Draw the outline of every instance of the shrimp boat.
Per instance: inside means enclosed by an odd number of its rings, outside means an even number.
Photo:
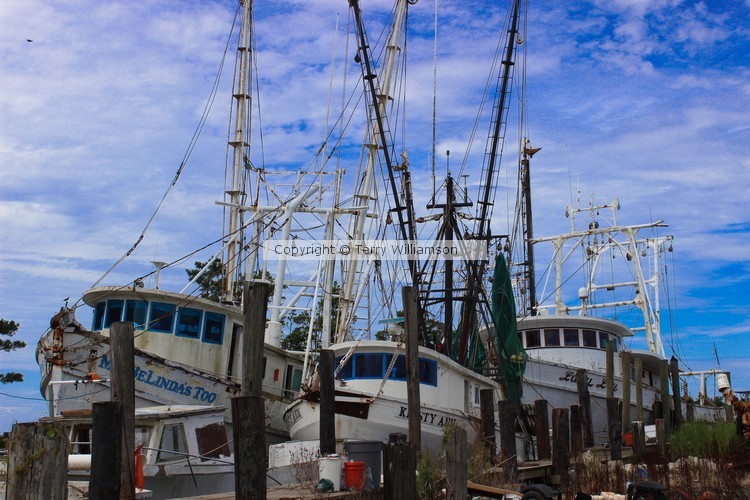
[[[521,315],[518,322],[519,334],[529,357],[524,378],[525,387],[524,403],[527,413],[533,414],[534,399],[545,399],[552,408],[566,408],[579,402],[576,375],[579,369],[586,369],[595,444],[607,442],[606,367],[606,348],[609,340],[613,345],[614,397],[623,399],[625,383],[630,385],[629,401],[622,401],[631,407],[631,419],[653,424],[655,418],[668,418],[673,399],[662,401],[661,382],[672,383],[662,379],[667,361],[662,334],[660,306],[663,300],[662,287],[669,284],[664,256],[672,250],[673,237],[663,233],[668,226],[661,221],[638,225],[617,224],[617,212],[621,209],[619,200],[597,204],[592,200],[587,206],[567,207],[565,212],[571,221],[569,233],[537,239],[527,231],[526,262],[530,263],[545,245],[551,246],[543,255],[553,261],[539,296],[548,299],[537,302],[537,285],[533,266],[519,266],[517,285]],[[682,372],[680,386],[682,390],[680,409],[682,417],[713,421],[724,419],[723,407],[708,404],[705,375],[719,375],[719,370],[695,374],[702,378],[697,401],[690,398],[687,390],[688,378],[694,373]],[[581,288],[576,290],[564,284],[575,277],[582,277]],[[639,378],[642,389],[640,414],[637,407],[636,382]],[[623,359],[630,365],[623,371]]]
[[[48,402],[50,417],[60,417],[90,410],[93,402],[110,399],[110,329],[117,322],[132,322],[134,329],[136,407],[150,407],[157,405],[207,405],[229,409],[229,398],[239,392],[243,366],[240,354],[243,334],[242,280],[253,275],[255,260],[247,255],[246,229],[269,215],[276,216],[284,210],[284,203],[271,207],[255,206],[251,217],[247,217],[242,204],[249,192],[246,182],[250,142],[251,48],[251,2],[240,1],[235,19],[239,27],[236,72],[232,94],[234,129],[228,141],[229,175],[224,200],[218,203],[227,211],[223,238],[218,240],[219,250],[192,276],[193,280],[179,292],[159,289],[159,275],[176,265],[155,261],[156,270],[124,284],[102,285],[111,270],[70,307],[67,303],[52,319],[50,329],[42,335],[37,347],[37,360],[42,374],[40,390]],[[282,418],[282,412],[299,386],[304,358],[301,353],[280,349],[277,329],[275,338],[265,345],[262,390],[267,402],[266,419],[267,442],[288,441],[288,433]],[[278,327],[293,306],[293,301],[284,309],[279,293],[273,314]],[[76,318],[76,310],[84,305],[93,309],[91,327],[84,326]],[[146,234],[147,226],[139,239],[120,261],[131,255]],[[278,291],[286,288],[282,274],[275,282]],[[148,276],[153,278],[153,287],[145,286]],[[214,282],[221,291],[210,288]],[[203,278],[204,286],[195,285]],[[232,418],[227,410],[227,422]]]

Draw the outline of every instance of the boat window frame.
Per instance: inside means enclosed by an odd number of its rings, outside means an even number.
[[[149,331],[151,331],[168,334],[172,334],[175,328],[176,316],[177,308],[175,304],[154,301],[150,303],[149,312]],[[157,321],[161,321],[166,314],[169,314],[171,318],[170,325],[170,329],[168,330],[156,327]],[[155,313],[154,309],[157,309],[161,307],[164,311],[162,315],[157,318],[154,317]],[[159,315],[163,311],[156,311]],[[166,310],[171,310],[167,313]]]
[[[560,334],[560,328],[543,328],[544,336],[544,347],[560,347],[561,343]],[[557,343],[548,343],[548,339],[554,335]]]
[[[106,301],[101,301],[96,304],[94,308],[94,312],[92,324],[92,330],[97,331],[101,331],[103,328],[104,320],[106,309]]]
[[[200,339],[202,330],[204,311],[201,309],[181,306],[177,308],[176,321],[174,328],[175,336],[178,337],[188,338],[196,340]],[[183,320],[196,317],[197,314],[197,326],[187,324],[183,322]],[[187,326],[194,326],[195,330],[194,334],[181,327],[185,327]]]
[[[393,353],[377,352],[366,352],[364,353],[356,353],[352,356],[347,364],[342,367],[337,376],[338,379],[345,380],[379,380],[384,377]],[[438,378],[437,361],[428,358],[418,357],[419,371],[419,380],[420,384],[436,387],[438,386]],[[381,371],[379,376],[357,376],[357,366],[360,359],[367,359],[361,356],[372,356],[373,365],[378,364],[373,357],[380,357],[381,367]],[[399,354],[388,379],[390,381],[395,381],[406,382],[406,358],[404,354]],[[339,356],[335,358],[335,366],[339,365],[343,356]],[[401,368],[400,364],[403,364],[403,378],[400,373]]]
[[[226,321],[226,315],[224,314],[211,311],[205,311],[203,318],[203,325],[201,338],[202,342],[219,345],[223,345],[224,336],[224,332]],[[209,336],[209,324],[214,323],[214,322],[218,323],[219,328],[218,335],[211,333]],[[210,338],[212,337],[218,337],[218,340]]]
[[[183,423],[170,423],[163,426],[161,433],[161,437],[156,461],[157,465],[178,460],[184,460],[188,451],[188,445],[185,431],[185,427]],[[174,440],[176,435],[176,447],[166,449],[165,440],[168,430],[172,432]],[[177,433],[174,432],[176,429]]]
[[[124,320],[132,322],[134,324],[134,328],[139,330],[143,330],[145,329],[149,311],[149,301],[138,300],[128,299],[125,300],[124,313]],[[141,323],[136,321],[135,314],[131,314],[129,314],[129,305],[138,306],[143,306],[142,314],[143,314]],[[134,313],[140,308],[136,307],[133,309],[133,313]]]
[[[104,317],[103,329],[109,329],[113,323],[117,322],[122,321],[123,316],[125,309],[125,299],[110,299],[105,303],[107,303],[106,310]],[[120,309],[116,319],[111,318],[113,306],[118,305]]]
[[[599,348],[597,331],[592,329],[581,329],[581,346],[588,348]]]
[[[580,333],[580,329],[576,328],[563,328],[562,334],[563,336],[563,343],[565,347],[580,347],[581,345]],[[576,338],[576,343],[569,342],[569,338],[568,334],[575,332]]]
[[[531,330],[525,330],[524,333],[525,343],[525,347],[530,348],[542,347],[540,329],[533,329]]]

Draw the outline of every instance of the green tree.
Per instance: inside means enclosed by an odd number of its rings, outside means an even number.
[[[222,260],[218,258],[211,262],[210,266],[197,278],[196,282],[200,289],[200,297],[208,299],[217,302],[223,301],[224,287],[224,266]],[[239,303],[242,297],[244,276],[240,275],[234,285],[233,296],[233,301]],[[190,280],[193,280],[198,274],[207,264],[207,262],[195,261],[193,269],[187,269],[186,272]],[[255,279],[259,278],[261,272],[256,272]],[[267,272],[267,278],[269,277]]]
[[[0,319],[0,335],[11,337],[15,335],[20,325],[14,321],[9,321],[4,319]],[[27,345],[22,341],[6,339],[2,339],[0,342],[0,350],[8,352],[23,348]],[[23,381],[23,374],[16,372],[9,372],[7,373],[0,373],[0,383],[4,384]]]
[[[310,326],[310,311],[302,311],[289,315],[285,321],[288,332],[282,339],[281,344],[282,349],[297,351],[305,351],[307,344],[307,338]],[[323,298],[320,298],[316,310],[316,317],[313,325],[312,344],[312,349],[317,349],[322,332],[323,326]],[[331,315],[331,322],[332,328],[335,328],[336,322],[340,308],[340,285],[335,281],[332,288],[333,297]]]

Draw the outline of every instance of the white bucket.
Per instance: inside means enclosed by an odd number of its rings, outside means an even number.
[[[725,390],[730,388],[730,385],[728,377],[725,373],[721,373],[716,375],[716,382],[718,390],[723,393]]]
[[[341,491],[341,471],[343,462],[343,458],[339,456],[328,456],[319,458],[319,479],[327,479],[332,482],[334,491]]]

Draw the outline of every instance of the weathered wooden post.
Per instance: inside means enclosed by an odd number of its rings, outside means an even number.
[[[614,343],[611,339],[606,342],[606,364],[605,368],[606,372],[605,376],[606,384],[606,398],[614,398]]]
[[[384,446],[383,467],[383,492],[385,500],[397,500],[417,498],[416,481],[416,449],[413,444],[406,441],[406,435],[401,433],[390,433],[389,442]]]
[[[446,469],[447,499],[452,500],[465,500],[467,496],[468,486],[468,479],[467,466],[468,462],[467,435],[465,430],[461,427],[455,426],[449,430],[447,434],[446,455]]]
[[[676,431],[682,425],[681,398],[680,385],[678,360],[673,356],[670,360],[669,366],[670,368],[672,390],[673,408],[673,430]]]
[[[622,430],[629,430],[631,421],[631,380],[630,357],[630,351],[621,351],[620,355],[621,359],[622,400]]]
[[[569,432],[569,410],[565,408],[554,408],[552,412],[553,456],[552,454],[552,473],[561,479],[567,477],[570,463]]]
[[[421,403],[419,383],[419,369],[418,358],[420,321],[419,317],[418,296],[418,288],[414,286],[404,286],[402,290],[406,343],[406,359],[407,389],[409,441],[414,444],[417,452],[421,451]]]
[[[621,421],[622,409],[622,402],[617,398],[607,398],[608,430],[608,436],[610,452],[610,458],[613,460],[622,460],[622,425]]]
[[[495,463],[496,447],[495,424],[495,412],[494,393],[492,389],[480,389],[480,407],[482,432],[484,444],[489,453],[491,461]]]
[[[573,457],[578,456],[584,451],[583,440],[583,429],[581,419],[581,405],[570,405],[570,423],[571,431],[570,435],[571,441],[571,453]]]
[[[92,409],[92,451],[89,487],[89,499],[94,500],[108,500],[121,497],[122,442],[123,424],[122,404],[117,401],[93,402]]]
[[[504,464],[504,468],[506,477],[509,481],[513,482],[518,475],[517,461],[517,454],[515,434],[515,425],[518,412],[518,408],[515,402],[507,400],[502,400],[498,402],[500,425],[500,430],[501,444],[500,442],[501,457],[500,462]]]
[[[319,427],[320,449],[321,456],[336,453],[335,414],[335,386],[334,373],[335,355],[333,350],[325,349],[320,351],[320,358],[318,367],[320,380],[320,416]]]
[[[639,421],[635,421],[632,423],[633,441],[633,454],[637,462],[643,461],[644,456],[645,452],[645,432],[643,422]]]
[[[546,400],[541,399],[535,401],[535,431],[537,443],[538,460],[551,459],[551,447],[549,431],[550,426],[549,425],[548,406]]]
[[[593,424],[591,417],[591,409],[590,394],[588,388],[588,380],[587,371],[584,369],[578,369],[576,373],[576,379],[579,401],[581,408],[581,423],[583,428],[584,444],[584,448],[589,448],[594,446]]]
[[[9,444],[6,492],[6,499],[53,500],[63,500],[67,498],[68,440],[61,425],[54,424],[16,423],[12,427],[12,436]],[[119,474],[115,479],[119,487]]]
[[[265,407],[262,395],[263,353],[267,305],[270,288],[268,283],[256,281],[252,282],[246,281],[243,297],[244,313],[242,352],[242,395],[231,399],[235,461],[235,497],[239,499],[266,499],[266,477],[268,461],[265,439]]]
[[[665,461],[667,457],[667,439],[665,423],[664,419],[656,419],[655,423],[657,444],[658,446],[660,460]]]
[[[121,404],[123,426],[121,452],[121,479],[120,498],[125,499],[135,498],[135,424],[134,331],[134,326],[132,322],[115,322],[110,326],[111,364],[111,399]]]
[[[666,421],[666,431],[671,434],[672,425],[671,424],[672,420],[670,410],[669,381],[669,365],[667,360],[663,360],[659,362],[660,372],[660,399],[662,407],[662,414]]]
[[[644,420],[643,405],[643,383],[642,360],[641,358],[635,358],[635,380],[636,402],[636,420],[641,422]]]

